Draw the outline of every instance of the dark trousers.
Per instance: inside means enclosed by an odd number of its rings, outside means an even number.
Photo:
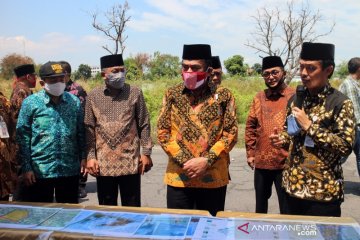
[[[285,190],[281,187],[282,181],[282,170],[275,170],[261,169],[255,168],[254,175],[254,181],[256,200],[256,213],[268,213],[268,200],[272,194],[272,186],[274,182],[277,194],[280,212],[282,214],[286,214],[286,194]]]
[[[35,184],[29,187],[28,189],[31,193],[28,200],[31,202],[53,202],[54,198],[54,191],[55,193],[55,198],[56,202],[61,203],[78,203],[78,188],[79,176],[73,176],[69,177],[47,178],[42,179],[37,178]]]
[[[308,200],[292,197],[288,195],[287,196],[287,208],[288,206],[287,214],[294,215],[320,216],[325,216],[340,217],[341,215],[341,203],[340,201],[328,202],[320,202]]]
[[[100,205],[109,205],[118,206],[118,192],[120,189],[120,194],[122,206],[130,206],[141,207],[141,193],[140,189],[141,185],[141,178],[140,174],[135,174],[133,175],[129,175],[113,177],[109,176],[101,176],[97,177],[97,188],[98,200]]]
[[[186,209],[192,209],[205,210],[209,211],[214,217],[218,211],[224,211],[226,193],[227,185],[219,188],[190,188],[174,187],[167,185],[167,208]]]

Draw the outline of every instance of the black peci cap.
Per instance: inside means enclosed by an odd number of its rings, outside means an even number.
[[[122,56],[122,54],[117,54],[115,55],[110,55],[104,56],[100,58],[101,69],[106,68],[117,66],[124,66],[124,62]]]
[[[265,71],[263,70],[271,68],[276,67],[284,67],[283,63],[280,57],[278,56],[267,56],[262,59],[262,71]]]
[[[300,59],[309,60],[334,60],[335,51],[335,47],[333,44],[323,43],[318,43],[304,42],[302,46],[301,52],[300,55]]]
[[[203,59],[210,60],[211,58],[211,46],[207,44],[194,44],[190,45],[184,45],[183,48],[183,52],[182,59],[190,60],[194,60]]]
[[[221,68],[222,66],[221,67],[221,62],[219,56],[212,56],[211,61],[212,63],[211,64],[212,68],[217,69],[217,68]]]
[[[35,68],[33,64],[23,64],[25,65],[21,65],[14,68],[13,70],[17,78],[24,76],[28,74],[34,74],[35,72]]]

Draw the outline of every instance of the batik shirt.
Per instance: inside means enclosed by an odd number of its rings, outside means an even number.
[[[286,150],[276,148],[272,146],[269,137],[273,132],[275,127],[280,130],[282,129],[286,118],[286,107],[289,99],[295,92],[293,88],[288,87],[284,84],[283,88],[277,91],[269,89],[267,89],[256,94],[251,105],[245,128],[245,142],[247,158],[254,157],[255,168],[273,170],[282,169],[286,158],[288,155]]]
[[[80,101],[81,105],[84,109],[85,106],[85,103],[87,95],[87,94],[83,87],[76,83],[71,80],[69,80],[66,84],[65,91],[70,93],[78,97]]]
[[[237,141],[238,128],[237,123],[235,101],[233,96],[229,90],[223,87],[215,88],[208,88],[200,97],[195,98],[190,91],[185,88],[182,83],[171,88],[167,91],[163,100],[163,104],[157,125],[158,129],[158,140],[160,144],[169,157],[166,173],[164,179],[165,183],[171,186],[178,187],[215,188],[225,186],[229,181],[229,153]],[[193,158],[204,157],[208,158],[208,168],[203,176],[191,179],[186,174],[182,167],[184,163]]]
[[[32,91],[28,88],[26,84],[22,82],[17,82],[16,81],[15,86],[10,98],[12,111],[12,116],[14,119],[15,123],[16,123],[19,113],[23,100],[32,94]]]
[[[16,129],[22,170],[25,173],[32,170],[37,178],[52,178],[74,176],[79,175],[80,171],[80,162],[84,157],[84,144],[85,142],[84,135],[83,114],[80,102],[76,96],[65,92],[61,96],[59,104],[54,104],[50,99],[49,95],[43,90],[30,96],[24,100],[20,112]]]
[[[96,88],[89,93],[86,103],[85,110],[85,120],[87,151],[87,160],[94,159],[98,160],[101,176],[120,176],[134,174],[138,173],[140,153],[140,145],[142,148],[142,154],[150,156],[153,146],[151,138],[150,119],[142,91],[139,88],[126,84],[114,95],[110,95],[109,89],[103,86]]]
[[[15,146],[14,142],[12,138],[13,134],[12,133],[14,129],[13,122],[11,121],[10,110],[10,102],[0,91],[0,110],[1,122],[6,125],[7,131],[9,137],[0,138],[0,197],[2,198],[7,196],[13,192],[17,175],[15,156]],[[4,133],[0,136],[5,135],[5,130]],[[1,127],[0,131],[3,129]]]
[[[355,117],[356,119],[356,124],[360,125],[360,82],[354,79],[350,76],[348,78],[344,80],[344,82],[340,85],[339,90],[351,100],[353,104]]]
[[[325,202],[338,200],[342,202],[344,197],[343,190],[343,173],[341,165],[341,158],[351,153],[355,134],[354,109],[351,101],[340,92],[328,85],[318,95],[310,96],[308,92],[304,100],[303,107],[306,114],[312,122],[307,132],[303,130],[298,135],[291,137],[285,132],[282,133],[282,137],[289,146],[289,151],[290,155],[286,161],[283,173],[283,185],[285,189],[291,196],[303,199]],[[290,99],[287,111],[287,116],[291,115],[291,109],[293,106],[293,99]]]

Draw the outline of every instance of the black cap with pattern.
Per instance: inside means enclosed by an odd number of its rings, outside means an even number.
[[[24,76],[28,74],[34,74],[35,72],[35,68],[33,64],[23,64],[25,65],[21,65],[14,68],[13,70],[17,78]]]
[[[122,54],[117,54],[113,55],[107,55],[100,58],[101,69],[106,68],[117,66],[124,66],[124,60],[123,62]]]
[[[190,45],[184,45],[183,48],[183,52],[182,59],[191,60],[196,60],[203,59],[210,60],[211,58],[211,46],[207,44],[194,44]]]
[[[62,76],[66,73],[62,66],[60,62],[50,61],[48,61],[40,67],[39,74],[41,78],[50,77]]]
[[[306,60],[334,60],[335,50],[335,46],[332,44],[324,43],[320,43],[304,42],[301,49],[300,58]]]

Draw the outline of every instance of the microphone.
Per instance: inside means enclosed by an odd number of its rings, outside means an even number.
[[[305,98],[306,92],[306,91],[303,85],[298,85],[296,89],[296,94],[294,102],[294,105],[300,109],[301,109]]]

